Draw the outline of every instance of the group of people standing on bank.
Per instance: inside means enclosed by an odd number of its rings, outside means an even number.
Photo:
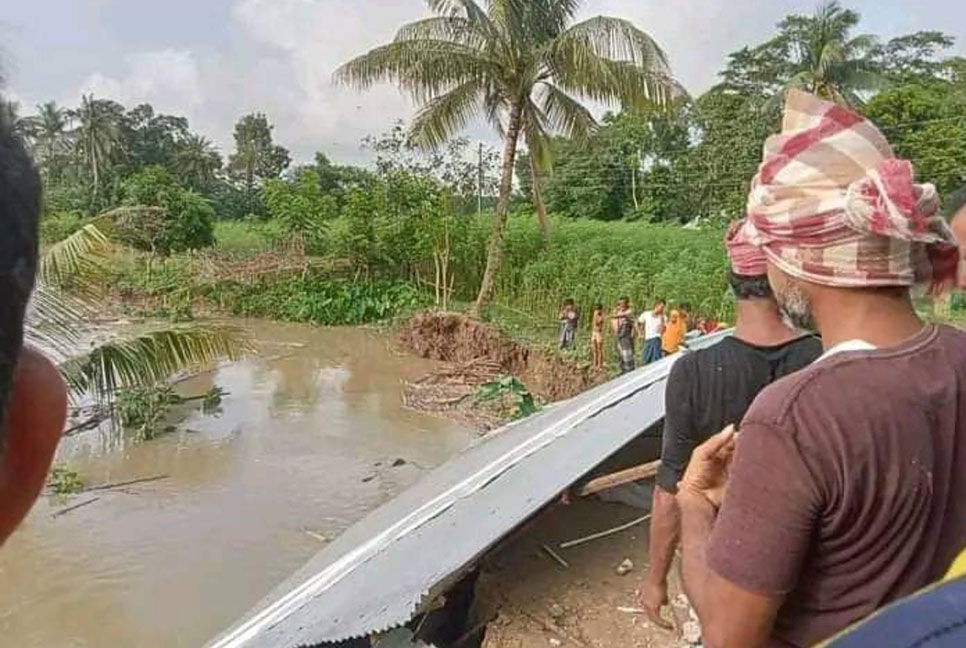
[[[687,339],[713,332],[722,328],[722,324],[706,318],[692,319],[690,306],[685,302],[668,312],[666,300],[659,298],[655,300],[652,308],[636,316],[628,297],[621,297],[609,315],[605,313],[604,307],[600,302],[594,305],[591,323],[591,340],[593,364],[595,369],[602,369],[604,364],[604,338],[608,323],[615,340],[618,363],[622,374],[632,371],[636,366],[635,353],[636,341],[641,340],[641,354],[640,361],[644,366],[680,350]],[[559,344],[561,349],[569,349],[574,347],[579,326],[580,315],[573,299],[566,299],[563,304],[559,315],[560,329]]]

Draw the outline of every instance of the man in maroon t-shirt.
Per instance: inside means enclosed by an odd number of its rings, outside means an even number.
[[[966,334],[952,328],[922,324],[913,307],[908,288],[919,281],[941,287],[955,280],[959,256],[951,231],[936,215],[938,203],[932,186],[915,184],[910,163],[894,159],[888,144],[871,123],[843,108],[795,91],[788,98],[782,134],[766,141],[765,159],[752,185],[745,236],[762,250],[779,305],[794,325],[820,330],[826,354],[811,366],[764,389],[735,430],[727,429],[696,449],[679,488],[685,589],[699,614],[707,648],[811,647],[884,605],[940,578],[966,541]]]

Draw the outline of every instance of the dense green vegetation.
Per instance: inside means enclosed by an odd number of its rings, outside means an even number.
[[[48,246],[92,223],[141,254],[111,257],[108,284],[140,312],[187,320],[199,309],[327,324],[352,324],[384,320],[425,305],[466,305],[491,292],[500,315],[552,329],[559,300],[573,296],[586,314],[597,300],[608,306],[625,293],[639,307],[658,295],[726,320],[731,315],[721,238],[726,222],[742,215],[749,181],[758,166],[763,139],[778,128],[781,94],[790,87],[804,88],[860,109],[883,127],[899,154],[914,160],[922,180],[936,182],[943,194],[966,184],[966,61],[946,56],[953,39],[939,32],[918,32],[886,41],[862,33],[860,16],[832,1],[813,15],[790,15],[780,22],[773,38],[730,54],[716,86],[700,96],[661,102],[640,101],[644,86],[666,99],[670,82],[658,44],[624,20],[598,19],[572,25],[571,5],[533,2],[525,15],[444,14],[402,29],[398,40],[346,64],[339,78],[361,86],[386,78],[415,93],[422,108],[409,128],[401,124],[364,142],[375,160],[370,168],[338,165],[320,151],[312,161],[294,165],[265,114],[244,115],[235,126],[233,150],[222,155],[183,118],[88,96],[73,110],[46,103],[32,116],[18,115],[14,105],[4,107],[42,166],[47,193],[43,234]],[[453,136],[481,107],[507,134],[503,156]],[[534,75],[521,80],[506,74],[514,61],[487,59],[487,44],[507,41],[519,45],[509,56],[533,62]],[[625,108],[595,121],[576,98],[616,99]],[[507,170],[516,166],[517,192],[510,196]],[[517,137],[506,130],[515,113]],[[517,155],[517,138],[528,146]]]
[[[430,303],[425,295],[409,282],[383,280],[356,282],[315,276],[244,282],[226,281],[202,292],[201,296],[222,307],[225,312],[235,316],[271,318],[285,321],[308,322],[323,325],[354,325],[387,320],[401,313],[413,311]]]
[[[540,176],[541,190],[551,211],[568,217],[683,222],[702,216],[729,221],[742,215],[749,183],[759,165],[764,138],[779,129],[782,91],[790,87],[802,88],[850,105],[866,114],[884,130],[899,155],[913,159],[921,179],[935,183],[943,196],[966,184],[966,60],[943,55],[953,44],[952,38],[938,32],[919,32],[883,41],[871,35],[856,34],[861,16],[832,2],[813,15],[790,15],[779,24],[776,36],[757,46],[744,48],[730,55],[718,86],[671,111],[651,110],[608,115],[588,144],[558,137],[551,143],[553,170]],[[532,196],[532,183],[528,181],[529,158],[524,154],[517,164],[524,196]]]

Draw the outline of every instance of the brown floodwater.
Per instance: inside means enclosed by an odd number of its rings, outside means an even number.
[[[342,530],[468,444],[474,433],[446,421],[402,409],[401,382],[429,370],[431,364],[395,352],[386,336],[374,331],[244,322],[257,350],[256,355],[178,384],[183,395],[203,394],[216,384],[228,392],[216,417],[187,406],[177,413],[178,431],[138,444],[107,428],[64,439],[57,460],[79,472],[86,483],[96,485],[165,474],[168,478],[123,489],[76,495],[66,500],[42,497],[21,529],[0,550],[0,645],[22,648],[125,647],[150,648],[199,647],[230,624]],[[94,497],[100,500],[54,518],[56,512]]]

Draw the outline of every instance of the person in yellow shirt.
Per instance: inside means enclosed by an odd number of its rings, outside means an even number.
[[[688,328],[688,322],[689,316],[686,309],[683,305],[678,309],[672,309],[662,337],[662,350],[665,355],[669,355],[678,351],[684,341]]]

